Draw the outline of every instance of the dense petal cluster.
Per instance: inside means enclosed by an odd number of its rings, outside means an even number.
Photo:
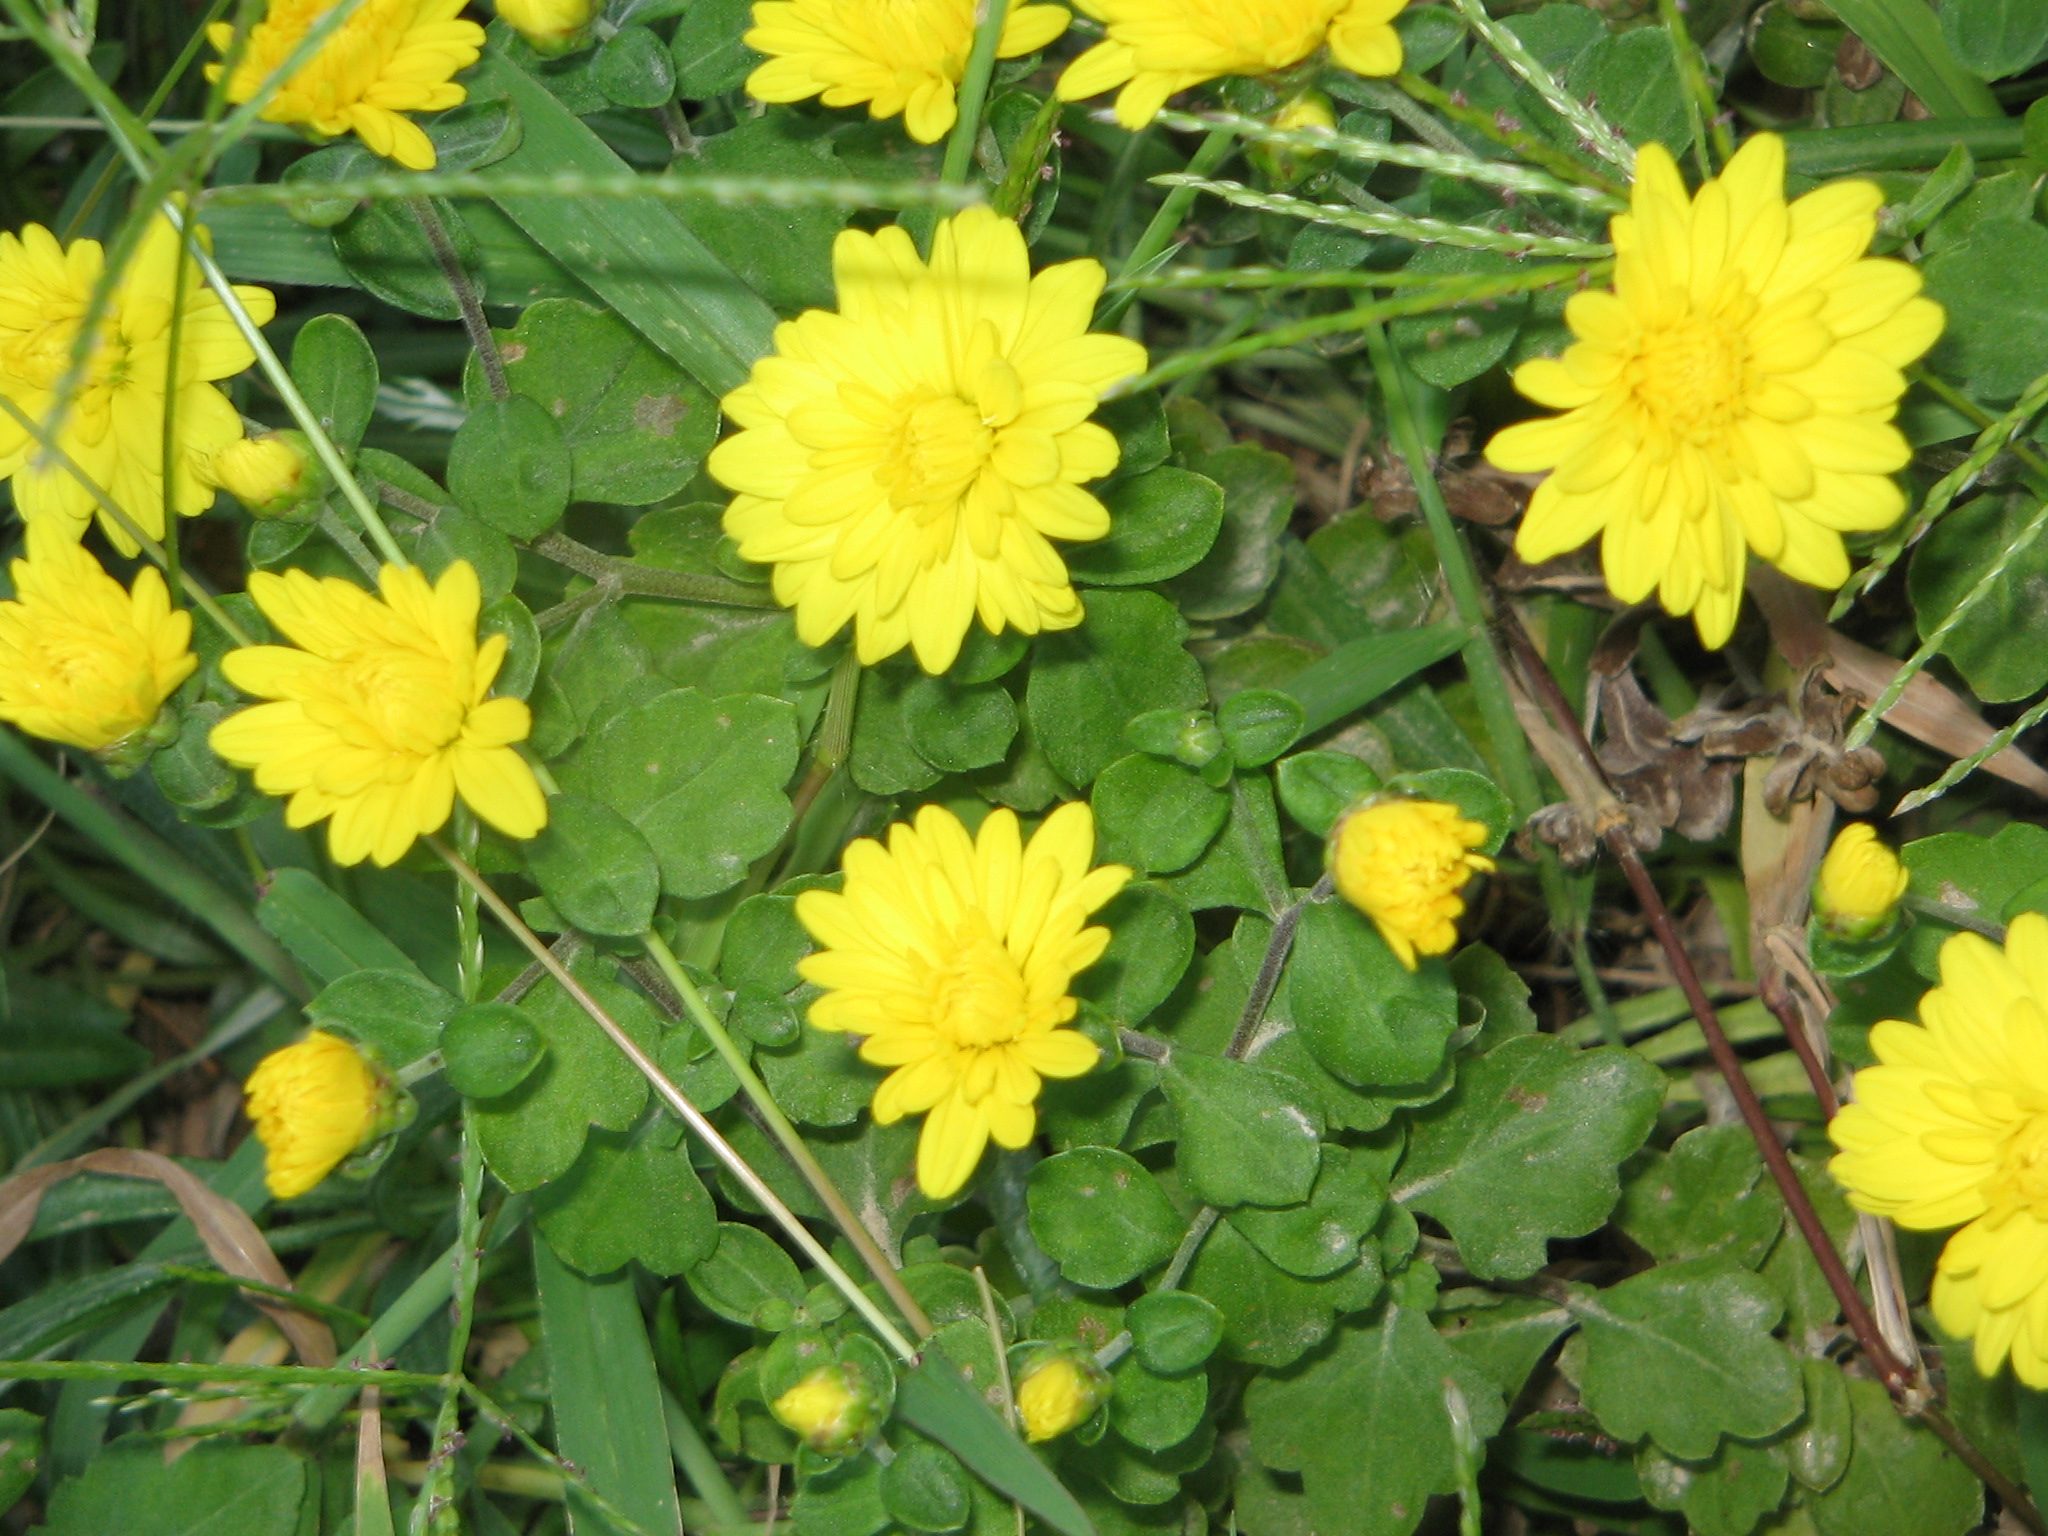
[[[844,892],[807,891],[797,898],[796,915],[823,948],[800,962],[800,975],[828,990],[810,1006],[809,1019],[818,1029],[862,1035],[861,1058],[892,1070],[876,1091],[872,1113],[879,1124],[925,1113],[917,1160],[920,1187],[935,1200],[955,1194],[973,1174],[989,1140],[1010,1149],[1026,1146],[1034,1133],[1041,1079],[1083,1076],[1099,1059],[1096,1044],[1066,1025],[1078,1008],[1068,991],[1073,977],[1100,957],[1111,935],[1085,919],[1120,891],[1132,872],[1114,864],[1091,869],[1095,830],[1089,806],[1075,801],[1052,812],[1026,844],[1013,811],[995,809],[973,837],[948,809],[927,805],[912,824],[893,825],[887,845],[861,838],[846,848]]]
[[[1910,880],[1896,853],[1879,839],[1869,823],[1851,822],[1837,834],[1818,871],[1813,895],[1817,914],[1830,929],[1847,938],[1868,937],[1891,922]]]
[[[243,435],[239,413],[213,382],[240,373],[255,357],[218,296],[204,284],[196,261],[180,260],[180,237],[165,218],[153,223],[115,284],[74,389],[60,400],[105,258],[100,242],[83,238],[65,246],[39,224],[0,237],[0,394],[45,434],[54,430],[54,445],[147,535],[164,537],[168,507],[179,515],[196,516],[215,499],[207,470],[218,450]],[[12,477],[15,506],[26,521],[54,521],[77,539],[101,507],[91,488],[57,458],[43,455],[36,437],[10,413],[0,412],[0,478]],[[259,325],[274,314],[272,294],[257,287],[236,287],[234,293]],[[167,395],[174,413],[173,482],[166,493],[164,449]],[[101,513],[108,538],[123,554],[134,555],[139,547],[124,528]],[[174,315],[178,309],[176,355],[171,350]]]
[[[437,155],[427,135],[402,112],[444,110],[463,103],[467,93],[451,77],[476,62],[486,37],[481,26],[460,17],[467,0],[365,0],[319,47],[312,58],[283,81],[259,115],[267,121],[299,125],[317,136],[332,137],[353,131],[371,151],[413,170],[433,169]],[[333,9],[337,0],[269,0],[266,15],[250,32],[226,80],[229,101],[248,102],[266,87],[309,33]],[[223,21],[208,28],[208,40],[225,58],[234,55],[235,29]],[[227,65],[209,65],[208,79],[218,79]]]
[[[1829,1124],[1838,1151],[1828,1166],[1856,1207],[1918,1231],[1958,1226],[1939,1259],[1932,1290],[1932,1307],[1943,1328],[1955,1337],[1973,1337],[1977,1368],[1989,1376],[2009,1357],[2021,1382],[2036,1389],[2048,1387],[2048,918],[2030,912],[2013,919],[2003,949],[1973,932],[1951,936],[1940,951],[1940,984],[1921,999],[1919,1025],[1889,1020],[1873,1026],[1869,1042],[1880,1064],[1855,1074],[1853,1101]]]
[[[975,0],[757,0],[745,44],[768,57],[748,78],[745,89],[758,100],[780,104],[816,97],[832,108],[866,103],[876,120],[901,115],[913,140],[930,144],[946,136],[957,120],[956,92],[973,46]],[[1009,10],[997,48],[998,58],[1017,58],[1041,50],[1065,31],[1072,16],[1063,6],[1007,0]]]
[[[1654,143],[1640,150],[1630,211],[1611,223],[1617,258],[1614,290],[1574,294],[1565,315],[1576,341],[1560,358],[1531,360],[1515,372],[1515,385],[1529,398],[1567,413],[1511,426],[1493,438],[1486,455],[1496,467],[1517,472],[1551,471],[1534,492],[1515,547],[1525,561],[1547,561],[1601,534],[1604,574],[1616,597],[1638,603],[1655,591],[1667,612],[1692,615],[1704,643],[1719,647],[1732,633],[1744,585],[1747,547],[1803,583],[1834,589],[1849,575],[1842,533],[1889,527],[1906,505],[1892,477],[1911,453],[1892,420],[1906,382],[1901,370],[1933,345],[1944,320],[1913,267],[1865,257],[1884,195],[1869,181],[1840,182],[1786,203],[1783,141],[1758,133],[1690,200],[1671,155]]]
[[[840,309],[812,310],[777,328],[774,353],[756,363],[751,380],[725,398],[724,409],[744,430],[718,444],[707,468],[736,494],[724,519],[744,558],[773,565],[775,595],[793,609],[804,642],[821,646],[852,619],[860,661],[871,665],[910,645],[927,672],[949,668],[977,614],[990,633],[1071,628],[1083,611],[1051,539],[1094,540],[1108,532],[1109,513],[1082,485],[1113,470],[1120,454],[1114,436],[1088,419],[1106,390],[1142,370],[1146,353],[1135,341],[1087,332],[1106,274],[1094,260],[1072,260],[1032,276],[1024,239],[1014,223],[977,206],[940,225],[927,266],[903,229],[842,233],[833,250]]]
[[[316,1029],[300,1041],[266,1056],[244,1083],[246,1110],[265,1149],[266,1184],[274,1198],[291,1199],[312,1189],[334,1168],[378,1134],[384,1118],[384,1087],[376,1071],[353,1044],[336,1035]]]
[[[0,603],[0,718],[40,738],[96,752],[107,752],[152,727],[167,697],[195,670],[189,615],[172,607],[163,579],[152,566],[139,571],[131,590],[122,588],[62,526],[43,519],[27,527],[27,558],[12,563],[15,600]]]
[[[1441,802],[1401,796],[1381,798],[1347,814],[1334,829],[1330,850],[1331,875],[1339,893],[1371,918],[1391,950],[1406,968],[1415,970],[1418,956],[1445,953],[1456,943],[1456,921],[1465,911],[1461,892],[1473,873],[1493,870],[1493,860],[1475,851],[1488,840],[1488,828],[1463,817],[1456,807]]]
[[[1147,126],[1174,93],[1226,75],[1261,75],[1294,66],[1327,44],[1336,62],[1363,76],[1398,74],[1404,57],[1400,38],[1392,24],[1407,0],[1075,0],[1082,12],[1105,24],[1107,36],[1069,65],[1056,86],[1060,99],[1076,101],[1121,87],[1115,108],[1118,122],[1130,130]]]
[[[455,560],[432,587],[416,567],[384,566],[378,596],[339,578],[316,578],[302,571],[252,574],[248,591],[266,617],[294,645],[245,647],[227,654],[222,672],[238,689],[269,701],[241,711],[214,727],[210,744],[229,763],[254,770],[256,787],[269,794],[288,797],[287,823],[302,828],[330,816],[329,845],[336,862],[393,864],[420,838],[447,822],[457,793],[482,819],[513,838],[534,837],[546,822],[546,804],[532,770],[512,745],[528,735],[532,715],[524,701],[487,696],[507,652],[504,635],[476,638],[480,591],[474,567]]]

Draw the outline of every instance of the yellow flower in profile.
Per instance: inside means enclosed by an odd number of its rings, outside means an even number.
[[[1098,1047],[1066,1024],[1078,1009],[1068,990],[1073,977],[1100,957],[1110,937],[1107,928],[1083,926],[1087,917],[1122,890],[1132,871],[1112,864],[1091,869],[1095,828],[1088,804],[1072,801],[1051,813],[1026,844],[1012,810],[993,810],[972,838],[952,811],[927,804],[909,824],[892,826],[887,847],[870,838],[853,841],[843,854],[844,894],[810,890],[797,897],[796,916],[823,948],[798,963],[801,976],[828,990],[810,1005],[809,1021],[822,1030],[860,1035],[862,1060],[893,1070],[874,1094],[873,1116],[880,1125],[926,1113],[917,1153],[919,1186],[934,1200],[955,1194],[973,1174],[988,1141],[1021,1149],[1034,1135],[1040,1079],[1081,1077],[1097,1063]]]
[[[1826,926],[1847,939],[1868,937],[1891,922],[1910,880],[1897,855],[1883,843],[1869,823],[1851,822],[1837,834],[1819,869],[1814,890],[1816,912]]]
[[[1949,937],[1940,951],[1940,985],[1923,995],[1918,1025],[1893,1020],[1874,1025],[1869,1042],[1880,1064],[1855,1074],[1854,1099],[1828,1126],[1838,1151],[1828,1166],[1854,1206],[1916,1231],[1956,1227],[1937,1264],[1931,1299],[1936,1319],[1952,1337],[1973,1337],[1977,1369],[1988,1377],[2010,1356],[2021,1383],[2048,1389],[2048,918],[2029,912],[2011,922],[2003,949],[1974,933]]]
[[[266,1184],[274,1198],[292,1199],[314,1188],[334,1168],[381,1132],[386,1097],[379,1075],[353,1044],[331,1033],[315,1030],[303,1040],[265,1056],[244,1084],[246,1111],[265,1150]]]
[[[867,103],[875,120],[901,115],[912,138],[927,145],[945,137],[957,120],[956,90],[966,70],[975,28],[976,0],[757,0],[745,44],[770,57],[747,78],[747,93],[764,102],[788,103],[816,96],[833,108]],[[1040,50],[1064,33],[1072,17],[1062,6],[1007,0],[1009,8],[997,49],[998,58],[1017,58]]]
[[[1911,449],[1892,421],[1906,383],[1902,370],[1939,337],[1944,313],[1920,294],[1920,274],[1900,261],[1865,259],[1884,194],[1869,181],[1838,182],[1786,204],[1782,139],[1758,133],[1690,201],[1672,156],[1653,143],[1639,151],[1630,212],[1611,221],[1617,259],[1614,291],[1585,291],[1570,298],[1565,317],[1577,340],[1560,358],[1525,362],[1514,377],[1524,396],[1567,413],[1511,426],[1492,438],[1485,455],[1496,467],[1519,473],[1552,471],[1536,489],[1516,540],[1517,554],[1531,563],[1552,559],[1601,534],[1606,582],[1623,602],[1642,602],[1654,590],[1668,613],[1691,615],[1706,646],[1725,644],[1735,624],[1745,578],[1746,546],[1797,580],[1831,590],[1848,578],[1842,533],[1887,528],[1906,506],[1892,475],[1907,463]]]
[[[842,1455],[864,1441],[873,1427],[873,1403],[870,1395],[858,1386],[853,1370],[844,1363],[819,1367],[769,1404],[772,1415],[813,1449],[829,1456]]]
[[[155,220],[116,283],[76,390],[61,411],[57,391],[71,370],[79,330],[105,265],[101,243],[85,238],[64,246],[40,224],[0,237],[0,395],[45,431],[54,425],[56,445],[150,537],[163,538],[166,525],[164,430],[166,394],[174,396],[177,441],[169,503],[178,515],[195,516],[212,504],[215,490],[205,473],[218,449],[242,436],[242,419],[215,382],[250,367],[255,357],[217,296],[205,286],[196,261],[180,262],[180,238],[166,219]],[[15,506],[26,522],[55,521],[75,539],[81,536],[100,507],[91,490],[67,468],[43,457],[35,437],[10,413],[0,411],[0,478],[12,477]],[[274,314],[273,295],[261,288],[237,286],[234,292],[259,325]],[[101,514],[107,537],[124,556],[137,554],[138,545],[119,525]],[[183,304],[176,363],[170,352],[174,306]]]
[[[774,594],[795,611],[799,637],[822,646],[852,619],[860,661],[872,665],[910,645],[928,673],[949,668],[976,614],[990,633],[1072,628],[1083,615],[1065,566],[1048,539],[1094,540],[1109,531],[1108,511],[1080,486],[1115,469],[1120,451],[1113,435],[1087,419],[1106,390],[1144,369],[1145,349],[1122,337],[1087,333],[1106,275],[1095,260],[1072,260],[1031,276],[1025,241],[1015,224],[977,206],[939,225],[928,266],[901,228],[841,233],[833,250],[840,310],[812,310],[776,328],[775,349],[722,404],[742,430],[714,448],[706,467],[736,493],[723,522],[746,560],[774,564]]]
[[[1083,12],[1106,25],[1107,37],[1070,64],[1055,87],[1061,100],[1078,101],[1121,86],[1115,106],[1117,121],[1130,130],[1147,126],[1173,94],[1222,76],[1267,74],[1294,66],[1327,44],[1335,62],[1363,76],[1388,76],[1400,72],[1403,60],[1402,42],[1392,23],[1407,0],[1075,0]]]
[[[0,603],[0,718],[40,738],[110,755],[154,725],[166,700],[195,670],[189,615],[172,607],[165,584],[153,566],[138,572],[131,592],[105,573],[96,559],[57,524],[38,520],[27,528],[27,558],[12,562],[15,600]]]
[[[209,742],[223,760],[254,771],[255,785],[268,795],[289,796],[286,823],[300,829],[330,816],[329,847],[336,862],[391,864],[448,821],[456,793],[486,822],[512,838],[532,838],[547,822],[546,804],[532,770],[513,746],[530,732],[531,712],[520,699],[487,697],[508,649],[503,634],[477,641],[480,588],[473,566],[455,560],[432,587],[417,568],[386,565],[380,577],[381,599],[340,578],[315,578],[300,570],[251,575],[248,592],[268,620],[298,648],[264,645],[233,650],[221,662],[225,678],[244,692],[272,701],[244,709],[213,728]]]
[[[208,472],[213,483],[235,497],[251,515],[260,518],[280,517],[306,507],[308,521],[317,509],[306,506],[327,480],[311,459],[304,436],[294,430],[241,438],[225,446],[215,457]]]
[[[1461,892],[1473,873],[1493,870],[1493,860],[1475,851],[1489,839],[1485,825],[1465,819],[1454,805],[1418,798],[1390,795],[1348,813],[1334,828],[1330,849],[1331,874],[1338,892],[1369,917],[1404,968],[1415,970],[1418,956],[1445,953],[1457,943],[1456,921],[1465,911]]]
[[[1107,1374],[1090,1359],[1079,1358],[1073,1351],[1063,1349],[1049,1354],[1024,1374],[1017,1388],[1016,1407],[1028,1440],[1037,1443],[1056,1438],[1085,1422],[1108,1395],[1110,1384]]]
[[[447,110],[466,100],[466,91],[451,76],[477,62],[486,37],[482,27],[460,17],[467,0],[364,0],[335,33],[330,34],[311,59],[280,84],[259,116],[266,121],[297,125],[322,138],[354,132],[372,152],[413,170],[431,170],[437,161],[434,147],[423,131],[402,112]],[[227,83],[227,100],[239,104],[251,100],[268,84],[315,25],[335,8],[336,0],[269,0],[265,18],[254,26]],[[223,21],[208,27],[207,40],[226,58],[235,46],[234,27]],[[219,79],[226,65],[208,65],[207,79]]]

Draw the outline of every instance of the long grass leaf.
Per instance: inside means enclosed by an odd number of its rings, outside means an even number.
[[[1369,703],[1427,667],[1457,652],[1468,636],[1461,624],[1445,622],[1414,630],[1365,637],[1346,644],[1278,686],[1301,704],[1305,714],[1304,734],[1316,732]]]
[[[1990,88],[1956,61],[1943,36],[1935,11],[1923,0],[1833,0],[1832,10],[1923,103],[1935,119],[2002,118],[2003,110]]]
[[[917,1366],[900,1376],[896,1404],[897,1415],[914,1428],[947,1447],[992,1486],[1066,1536],[1095,1536],[1095,1529],[1087,1514],[1050,1469],[1028,1450],[979,1392],[969,1385],[951,1361],[931,1350]]]

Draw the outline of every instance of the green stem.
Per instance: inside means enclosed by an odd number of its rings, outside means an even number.
[[[1716,94],[1708,77],[1705,60],[1691,34],[1679,0],[1658,0],[1659,15],[1671,46],[1684,97],[1697,165],[1703,178],[1712,177],[1716,158],[1724,165],[1735,151],[1728,124],[1722,119]]]
[[[961,185],[967,181],[1000,40],[1008,19],[1009,0],[978,0],[973,44],[957,96],[957,117],[946,149],[940,177],[942,185]]]
[[[460,1165],[456,1270],[453,1284],[455,1316],[448,1347],[447,1382],[432,1432],[432,1450],[411,1521],[411,1531],[423,1536],[433,1528],[432,1517],[452,1497],[454,1459],[460,1447],[458,1437],[459,1385],[463,1374],[474,1323],[476,1294],[483,1256],[481,1203],[485,1163],[465,1104]],[[473,990],[465,996],[474,1000]]]
[[[1196,200],[1198,189],[1181,186],[1171,189],[1118,271],[1120,281],[1142,272],[1166,252]],[[1220,128],[1210,131],[1187,164],[1185,175],[1206,179],[1224,162],[1237,142],[1234,131]],[[1137,294],[1134,288],[1114,289],[1098,311],[1097,329],[1112,329]]]
[[[665,1422],[673,1457],[701,1501],[708,1507],[717,1526],[738,1529],[752,1527],[747,1511],[727,1479],[715,1455],[692,1418],[665,1386],[662,1395]]]

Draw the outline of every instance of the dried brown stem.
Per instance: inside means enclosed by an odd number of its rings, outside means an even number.
[[[1778,1019],[1793,1050],[1798,1057],[1820,1104],[1824,1119],[1832,1120],[1839,1111],[1839,1101],[1835,1088],[1807,1030],[1803,1010],[1792,996],[1782,970],[1772,964],[1766,968],[1760,990],[1761,1000]]]

